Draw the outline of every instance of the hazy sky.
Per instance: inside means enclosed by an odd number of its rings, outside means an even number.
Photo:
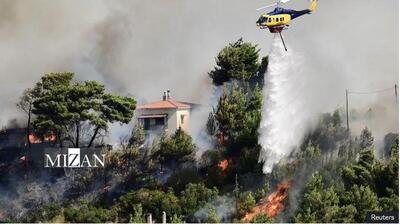
[[[62,1],[44,0],[29,1],[1,0],[0,5],[0,87],[2,91],[0,98],[0,126],[10,119],[16,116],[15,102],[24,89],[30,87],[46,72],[63,71],[74,71],[79,79],[94,79],[103,82],[109,90],[117,94],[132,95],[141,101],[150,101],[160,99],[163,90],[169,88],[176,99],[203,103],[207,102],[212,93],[210,81],[207,74],[214,66],[214,59],[220,49],[241,37],[246,40],[259,45],[262,55],[268,54],[271,43],[272,34],[265,30],[260,30],[254,25],[260,14],[256,9],[273,1],[249,0],[213,0],[189,1],[185,0],[95,1],[66,0]],[[312,15],[307,15],[294,20],[284,35],[290,49],[301,53],[306,60],[305,68],[311,75],[305,77],[303,85],[310,89],[313,96],[305,95],[303,100],[312,100],[317,104],[316,109],[321,110],[332,107],[333,102],[341,99],[345,89],[364,90],[384,88],[398,83],[398,0],[320,0],[317,11]],[[284,7],[299,9],[308,7],[307,0],[294,0]]]

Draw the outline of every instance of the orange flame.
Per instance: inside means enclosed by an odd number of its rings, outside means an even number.
[[[272,218],[275,217],[281,213],[284,209],[284,201],[287,199],[288,195],[288,190],[291,186],[291,182],[289,181],[283,181],[277,185],[277,190],[269,195],[269,196],[261,200],[261,202],[249,212],[247,213],[243,219],[246,222],[251,222],[258,213],[264,212],[267,216]]]
[[[225,160],[223,160],[218,163],[218,167],[223,171],[226,171],[229,166],[229,162],[226,158]]]
[[[33,134],[29,134],[29,142],[32,144],[37,144],[42,143],[41,139],[37,137],[37,136]]]
[[[42,143],[42,141],[39,137],[34,134],[29,134],[29,142],[32,144],[38,144]],[[46,142],[52,142],[56,140],[56,136],[52,134],[48,134],[44,136],[43,139]]]
[[[56,136],[52,134],[48,134],[50,135],[45,135],[44,137],[44,141],[52,142],[56,140]]]

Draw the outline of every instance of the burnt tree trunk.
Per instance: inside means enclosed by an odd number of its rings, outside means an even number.
[[[31,115],[32,105],[32,103],[29,104],[28,115],[27,127],[26,132],[26,138],[28,146],[28,148],[31,148],[31,143],[29,138],[30,132]]]
[[[80,131],[79,121],[76,121],[76,134],[75,143],[75,147],[79,148],[77,147],[79,147],[79,143]]]
[[[94,133],[88,145],[88,147],[89,149],[92,145],[97,135],[99,130],[100,130],[100,127],[96,127],[94,131]]]

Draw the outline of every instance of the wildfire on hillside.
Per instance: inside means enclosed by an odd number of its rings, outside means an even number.
[[[225,159],[226,160],[223,160],[218,163],[218,167],[224,172],[228,169],[229,165],[229,160]]]
[[[291,185],[291,181],[283,181],[277,185],[277,190],[266,197],[262,199],[260,203],[244,216],[243,220],[246,222],[251,222],[258,213],[264,212],[267,216],[272,218],[275,217],[281,213],[284,209],[284,203],[288,196],[288,191]]]

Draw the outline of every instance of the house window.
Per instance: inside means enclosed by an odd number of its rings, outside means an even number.
[[[150,119],[146,118],[148,119],[143,119],[144,122],[143,126],[145,131],[146,130],[150,130]]]
[[[181,124],[185,123],[184,122],[184,116],[186,115],[182,115],[180,116],[181,120]]]
[[[164,125],[164,118],[156,118],[155,121],[155,125],[158,126]]]

